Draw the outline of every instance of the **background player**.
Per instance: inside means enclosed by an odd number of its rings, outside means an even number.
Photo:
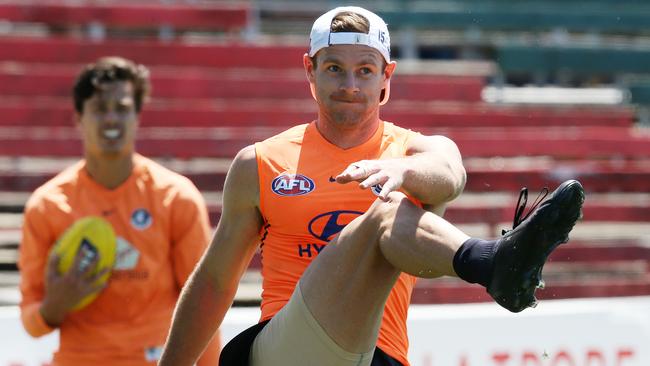
[[[74,103],[77,123],[84,143],[84,158],[37,189],[27,202],[19,260],[22,322],[28,333],[37,338],[58,328],[60,332],[60,347],[54,358],[54,365],[151,365],[157,361],[169,326],[173,309],[181,288],[209,241],[210,229],[205,203],[200,193],[189,180],[136,153],[135,142],[139,113],[150,89],[148,69],[120,57],[105,57],[87,66],[81,72],[74,86]],[[112,224],[117,236],[117,259],[107,286],[103,288],[93,285],[94,279],[72,270],[63,276],[56,272],[57,256],[47,257],[57,238],[76,220],[89,215],[101,216]],[[219,338],[218,333],[204,354],[200,364],[216,364],[219,352]],[[88,294],[98,291],[102,292],[91,304],[75,313],[69,310]]]

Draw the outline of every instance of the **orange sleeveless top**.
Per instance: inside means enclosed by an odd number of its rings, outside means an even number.
[[[350,164],[359,160],[404,157],[406,150],[407,142],[416,133],[383,121],[372,137],[361,145],[344,150],[325,140],[313,123],[299,125],[255,145],[258,166],[260,190],[260,209],[265,221],[261,243],[263,287],[261,310],[261,320],[269,319],[283,307],[289,299],[304,270],[333,237],[341,231],[343,227],[367,210],[377,197],[372,189],[361,190],[353,183],[343,185],[330,181]],[[408,340],[406,326],[407,311],[415,279],[412,275],[401,274],[387,301],[377,344],[384,352],[407,365]]]
[[[111,223],[117,236],[117,257],[108,285],[95,300],[85,308],[67,315],[60,327],[59,349],[54,355],[52,365],[80,366],[155,365],[166,339],[174,309],[181,289],[209,243],[211,232],[206,206],[202,195],[189,179],[171,171],[143,156],[136,154],[132,173],[124,183],[112,190],[100,185],[90,177],[85,168],[86,162],[82,160],[65,170],[36,190],[26,204],[18,265],[21,273],[21,318],[27,332],[35,338],[53,331],[41,316],[39,309],[45,295],[44,274],[50,249],[61,235],[75,220],[89,215],[102,216]],[[219,340],[216,336],[208,351],[204,353],[200,364],[209,365],[218,362],[220,349]]]

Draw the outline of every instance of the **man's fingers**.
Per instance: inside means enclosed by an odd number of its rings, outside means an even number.
[[[95,268],[97,264],[99,261],[99,255],[96,255],[90,258],[83,258],[82,260],[76,268],[78,269],[78,273],[84,278],[89,276]]]
[[[83,291],[83,295],[82,299],[86,296],[92,294],[97,293],[101,291],[107,287],[107,282],[100,282],[87,287],[85,291]]]
[[[55,277],[59,275],[58,270],[58,268],[61,258],[57,253],[53,252],[52,252],[48,260],[48,265],[47,272],[49,277]]]
[[[359,184],[360,188],[365,189],[366,189],[375,185],[380,184],[384,184],[388,179],[388,177],[384,175],[380,174],[373,174],[369,176],[369,177]]]
[[[75,255],[73,263],[71,269],[67,272],[69,275],[73,275],[81,273],[82,271],[81,265],[84,259],[84,254],[81,247],[79,247]]]
[[[111,268],[105,268],[103,269],[89,278],[89,281],[93,282],[98,280],[105,275],[111,271]]]
[[[350,166],[335,178],[338,183],[348,183],[352,181],[355,181],[364,177],[365,170],[358,166]]]
[[[373,169],[361,163],[355,163],[350,165],[340,174],[336,178],[337,183],[348,183],[352,181],[357,181],[366,178],[372,174],[376,173],[376,169]]]
[[[397,190],[401,187],[401,183],[396,179],[392,178],[390,178],[383,184],[382,189],[378,196],[383,200],[387,200],[387,197],[389,193]]]

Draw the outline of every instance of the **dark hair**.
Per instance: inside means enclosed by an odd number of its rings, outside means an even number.
[[[348,11],[344,11],[337,14],[332,20],[330,30],[333,33],[345,32],[358,33],[362,33],[369,34],[370,24],[367,18],[362,15]],[[317,68],[316,58],[316,54],[311,58],[314,68]]]
[[[127,59],[120,57],[104,57],[99,59],[94,63],[86,65],[77,78],[73,90],[74,104],[75,110],[79,113],[83,113],[83,105],[85,101],[93,96],[98,89],[98,86],[103,83],[119,81],[131,81],[134,87],[134,99],[136,111],[139,113],[145,100],[147,99],[151,89],[148,69],[142,65],[137,65],[133,62]]]

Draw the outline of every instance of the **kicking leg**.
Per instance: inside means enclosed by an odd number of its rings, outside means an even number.
[[[365,354],[374,350],[386,299],[402,271],[421,277],[431,277],[456,274],[465,279],[469,268],[482,267],[481,282],[498,303],[511,311],[520,311],[534,304],[534,291],[538,284],[543,265],[554,248],[568,239],[568,234],[580,216],[585,193],[577,180],[564,183],[535,211],[499,240],[490,242],[472,239],[440,217],[414,205],[401,193],[391,193],[388,202],[377,200],[366,213],[353,221],[324,249],[303,274],[293,297],[300,296],[300,301],[291,300],[285,308],[295,309],[295,302],[304,305],[303,318],[324,333],[331,350],[333,344],[349,354]],[[265,338],[286,337],[286,327],[285,331]],[[257,356],[264,354],[253,350],[252,360]]]
[[[415,205],[400,193],[392,193],[388,202],[377,200],[366,213],[348,224],[337,237],[330,242],[303,274],[299,284],[306,305],[328,335],[343,348],[352,352],[366,352],[374,348],[386,300],[400,273],[405,272],[421,277],[431,277],[454,274],[451,263],[455,253],[468,236],[438,216]]]
[[[407,246],[422,234],[417,232],[421,221],[428,222],[427,215],[435,216],[414,205],[402,193],[392,193],[388,202],[377,200],[366,213],[352,221],[320,253],[303,274],[290,300],[272,319],[257,336],[251,348],[250,364],[256,366],[276,365],[295,366],[307,364],[318,366],[340,365],[347,366],[370,365],[377,340],[386,301],[401,272],[383,253],[381,243],[393,242],[397,245]],[[426,255],[438,255],[446,258],[435,260],[446,264],[440,273],[447,272],[455,250],[466,236],[455,229],[452,235],[439,234],[432,237],[442,242],[431,245]],[[416,263],[411,266],[413,272],[433,271],[435,266],[427,263],[421,270],[416,268]],[[397,223],[393,220],[397,216],[404,216],[404,225],[396,231]],[[390,257],[403,256],[394,249],[389,249],[394,253]],[[409,263],[406,259],[398,258],[401,263]],[[413,255],[405,251],[403,255]]]
[[[541,282],[541,271],[548,257],[555,248],[568,240],[568,235],[581,215],[581,208],[584,201],[584,190],[578,181],[570,180],[560,185],[548,199],[501,238],[483,247],[442,218],[415,206],[402,195],[393,194],[389,202],[376,201],[367,213],[351,223],[328,246],[307,270],[300,282],[306,304],[326,332],[342,347],[351,351],[360,352],[372,346],[377,334],[385,301],[400,272],[405,272],[421,277],[463,274],[467,267],[483,267],[483,279],[488,292],[500,305],[515,313],[535,304],[534,292]]]

